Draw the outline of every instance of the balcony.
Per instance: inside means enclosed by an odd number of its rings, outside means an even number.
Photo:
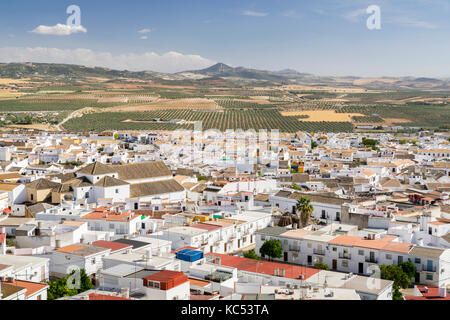
[[[341,254],[343,253],[339,254],[339,259],[346,259],[350,260],[351,258],[351,254]]]
[[[300,247],[298,246],[289,246],[289,251],[295,252],[299,252],[300,251]]]
[[[436,266],[432,266],[430,267],[427,265],[422,265],[422,271],[429,272],[436,272]]]
[[[365,258],[365,262],[370,263],[378,264],[376,263],[378,263],[378,259],[377,258],[373,258],[367,257]]]
[[[315,255],[320,255],[324,256],[325,254],[325,250],[322,250],[314,249],[313,252]]]

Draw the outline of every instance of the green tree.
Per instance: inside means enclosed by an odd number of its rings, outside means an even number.
[[[303,189],[300,187],[295,183],[293,183],[291,186],[292,189],[300,191]]]
[[[317,142],[313,141],[311,141],[311,149],[315,149],[318,145]]]
[[[56,280],[51,282],[46,282],[49,284],[48,293],[48,300],[54,300],[67,296],[73,296],[77,294],[79,292],[75,289],[69,289],[67,285],[67,277],[64,277],[64,278]]]
[[[84,292],[89,290],[93,288],[93,285],[91,280],[89,276],[86,274],[85,269],[81,269],[80,274],[80,288],[78,291],[78,293]]]
[[[409,279],[411,279],[415,276],[417,269],[416,271],[416,266],[410,261],[406,261],[408,262],[403,262],[398,264],[398,265],[403,271],[405,273],[408,275]]]
[[[408,274],[404,272],[402,268],[400,266],[390,265],[380,265],[381,277],[383,279],[394,281],[394,284],[400,288],[406,289],[411,283],[411,279]]]
[[[69,277],[73,276],[76,271],[72,271],[69,275],[63,278],[53,281],[46,282],[49,284],[48,295],[48,300],[55,300],[64,297],[69,296],[73,296],[80,293],[84,292],[93,288],[93,285],[88,275],[86,274],[85,269],[80,269],[80,288],[69,289],[68,283]]]
[[[280,241],[275,239],[271,239],[271,240],[264,241],[266,242],[261,246],[260,250],[260,254],[269,257],[269,260],[276,258],[281,258],[282,256],[282,246]]]
[[[300,221],[303,227],[307,226],[309,222],[312,213],[314,209],[312,205],[311,206],[310,201],[307,197],[301,196],[298,200],[296,206],[297,215],[299,212],[300,214]]]
[[[26,115],[24,119],[24,123],[27,124],[32,124],[33,120],[32,122],[32,117],[30,115]]]
[[[380,141],[372,139],[368,139],[364,137],[362,139],[362,143],[365,147],[369,147],[373,150],[377,150],[378,148],[375,146],[378,145]]]
[[[14,247],[16,246],[15,239],[13,238],[7,238],[6,241],[6,246],[9,247]]]
[[[394,284],[393,287],[393,293],[392,300],[403,300],[403,296],[398,286]]]
[[[243,253],[243,255],[245,258],[257,260],[261,260],[261,259],[256,253],[254,250],[254,249],[248,251]]]
[[[320,262],[316,262],[318,263],[315,263],[314,267],[317,269],[324,270],[328,270],[326,271],[330,270],[328,265],[324,263]]]

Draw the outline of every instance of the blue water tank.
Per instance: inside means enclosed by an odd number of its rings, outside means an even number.
[[[188,249],[184,249],[182,250],[181,250],[176,253],[176,257],[177,259],[189,262],[193,262],[202,259],[204,255],[202,251]]]

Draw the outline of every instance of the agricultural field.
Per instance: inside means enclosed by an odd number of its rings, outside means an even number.
[[[201,121],[204,129],[256,129],[277,129],[283,132],[308,131],[351,132],[359,124],[373,124],[379,126],[395,126],[437,129],[448,129],[450,121],[450,92],[446,91],[414,89],[375,89],[362,86],[377,83],[377,79],[325,79],[323,83],[313,81],[303,84],[290,84],[280,81],[244,81],[219,77],[183,79],[180,75],[165,75],[163,80],[147,73],[94,69],[85,77],[79,76],[88,71],[69,65],[40,65],[43,71],[39,77],[35,77],[35,73],[14,79],[17,73],[14,68],[3,71],[3,76],[0,80],[0,125],[49,130],[90,131],[117,130],[173,130],[181,128],[193,128],[194,121]],[[396,82],[385,78],[382,83],[387,86]],[[58,71],[64,75],[53,76],[49,70]]]
[[[83,99],[78,100],[72,99],[15,99],[13,100],[0,100],[0,112],[11,112],[34,111],[61,111],[83,109],[81,108],[90,107],[104,108],[111,107],[118,104],[116,103],[98,103],[96,99],[85,100]]]
[[[351,132],[354,126],[348,122],[318,122],[298,121],[297,117],[288,117],[282,116],[280,112],[276,110],[229,110],[204,112],[188,110],[162,110],[158,111],[136,112],[132,113],[104,112],[85,115],[81,118],[72,119],[64,124],[64,128],[69,131],[93,131],[116,130],[158,130],[193,129],[195,121],[201,121],[203,130],[212,129],[225,130],[230,129],[255,130],[268,129],[266,130],[277,129],[281,132],[294,132],[299,131],[316,132],[320,131],[337,132]],[[167,123],[171,120],[184,120],[184,124]]]
[[[322,121],[331,122],[352,122],[352,118],[358,116],[362,117],[365,115],[358,113],[337,113],[333,110],[316,110],[312,111],[307,111],[299,112],[291,111],[281,112],[282,115],[288,117],[298,117],[302,122],[304,118],[307,121],[316,122],[324,122]]]

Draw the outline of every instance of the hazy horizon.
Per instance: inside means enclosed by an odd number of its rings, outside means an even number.
[[[47,0],[37,3],[26,0],[17,0],[0,6],[0,63],[16,62],[61,63],[103,67],[117,70],[148,71],[171,73],[207,68],[219,62],[235,67],[241,66],[250,69],[277,71],[290,69],[319,76],[350,77],[407,77],[450,78],[450,42],[446,40],[450,30],[450,3],[445,0],[399,0],[394,3],[390,1],[361,0],[345,1],[333,0],[301,1],[286,0],[280,3],[268,0],[254,1],[191,0],[149,1],[130,0],[126,2],[115,0],[86,1]],[[380,6],[381,14],[381,30],[368,30],[366,22],[370,15],[365,10],[372,5]],[[65,22],[70,15],[65,10],[74,3],[81,8],[81,26],[69,29]]]

